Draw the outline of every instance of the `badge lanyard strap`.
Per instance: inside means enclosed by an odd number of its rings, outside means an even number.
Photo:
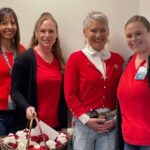
[[[0,50],[2,53],[4,59],[10,71],[10,75],[12,72],[12,68],[9,61],[7,56],[5,52],[4,53],[0,47]],[[16,56],[16,53],[14,51],[13,59],[13,63]]]
[[[147,64],[147,60],[143,60],[140,64],[136,70],[140,70],[138,69],[145,64],[146,62]]]

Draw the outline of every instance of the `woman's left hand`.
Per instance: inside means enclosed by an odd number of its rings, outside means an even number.
[[[116,121],[117,120],[113,118],[113,119],[106,121],[105,121],[104,125],[105,123],[108,127],[106,128],[109,130],[111,130],[115,128]]]

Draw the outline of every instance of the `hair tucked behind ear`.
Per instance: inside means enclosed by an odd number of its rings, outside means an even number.
[[[150,86],[150,55],[148,58],[148,73],[147,71],[148,82],[149,88]]]

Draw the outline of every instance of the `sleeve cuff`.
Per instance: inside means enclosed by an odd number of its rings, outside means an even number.
[[[90,118],[87,114],[82,114],[81,117],[80,115],[78,119],[85,125],[88,121]]]

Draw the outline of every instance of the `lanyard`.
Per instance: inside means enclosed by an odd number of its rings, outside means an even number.
[[[3,49],[0,48],[0,50],[2,53],[4,59],[9,69],[10,75],[12,74],[12,68],[10,64],[9,60],[5,52],[1,50]],[[16,53],[14,52],[13,57],[13,61],[14,63],[14,59],[16,58]]]

